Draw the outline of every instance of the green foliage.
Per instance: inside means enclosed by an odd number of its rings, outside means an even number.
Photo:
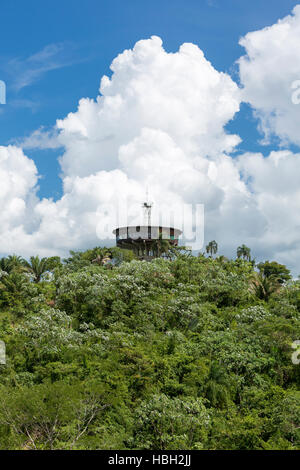
[[[23,267],[24,260],[19,256],[15,255],[11,255],[6,258],[1,258],[0,261],[0,271],[6,272],[8,274],[12,273],[14,271],[20,272],[24,271],[24,265]]]
[[[246,251],[235,261],[222,257],[192,256],[188,250],[172,248],[167,257],[154,259],[150,262],[136,260],[131,252],[117,248],[97,248],[83,252],[71,252],[68,259],[32,257],[28,263],[16,256],[0,259],[0,339],[6,343],[7,365],[0,365],[0,449],[219,449],[299,449],[300,369],[291,359],[293,341],[300,339],[300,282],[290,280],[288,270],[275,262],[262,264],[256,273]],[[164,251],[162,244],[156,250]]]
[[[290,271],[286,268],[286,266],[280,264],[274,261],[272,262],[267,261],[263,263],[259,263],[257,266],[262,276],[268,278],[273,277],[277,279],[279,283],[283,284],[285,282],[291,279]]]
[[[273,294],[279,291],[281,284],[278,279],[275,275],[265,276],[260,273],[259,274],[255,273],[252,278],[251,287],[252,292],[256,295],[257,298],[263,300],[268,301]]]
[[[137,424],[132,438],[129,442],[134,448],[139,449],[164,450],[168,449],[202,449],[208,433],[209,421],[210,423],[209,414],[201,399],[189,398],[171,398],[163,394],[155,395],[149,399],[142,402],[135,412],[135,421]]]
[[[252,260],[251,259],[251,252],[250,248],[243,244],[237,248],[237,258],[242,258],[248,261]]]
[[[111,400],[101,386],[78,384],[69,385],[62,382],[57,382],[51,386],[43,384],[32,387],[20,389],[0,390],[2,397],[0,404],[0,423],[2,427],[2,438],[8,447],[17,445],[22,449],[73,449],[79,441],[89,445],[89,439],[87,435],[95,427],[94,422],[105,414],[105,409],[111,405]],[[6,428],[7,434],[3,432]]]
[[[92,262],[97,265],[103,266],[110,260],[113,266],[117,266],[124,262],[129,262],[136,258],[133,252],[130,250],[121,249],[117,247],[105,248],[107,247],[96,247],[96,248],[88,250],[84,252],[80,252],[70,251],[70,257],[64,260],[68,268],[68,271],[72,270],[76,271],[81,268],[90,266]]]
[[[210,241],[206,247],[206,252],[210,254],[211,257],[212,255],[217,253],[218,249],[218,245],[216,241],[214,240],[212,241]]]
[[[26,269],[31,276],[34,282],[37,283],[41,281],[45,273],[52,270],[60,265],[60,258],[58,257],[44,258],[40,259],[39,256],[32,256],[29,261],[23,260],[23,264]]]

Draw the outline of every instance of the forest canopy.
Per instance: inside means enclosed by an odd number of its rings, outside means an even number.
[[[6,364],[0,365],[0,449],[149,449],[153,450],[194,449],[266,449],[300,449],[300,419],[299,364],[292,360],[292,343],[300,339],[300,281],[292,280],[287,267],[268,261],[256,266],[247,250],[241,246],[236,261],[216,255],[216,247],[212,243],[207,250],[208,255],[193,256],[186,250],[174,250],[151,262],[134,259],[132,252],[115,248],[97,248],[83,252],[71,252],[68,259],[34,257],[26,261],[16,255],[0,259],[0,339],[6,344]]]

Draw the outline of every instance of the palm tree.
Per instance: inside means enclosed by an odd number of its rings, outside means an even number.
[[[92,261],[92,263],[95,263],[102,266],[106,264],[107,262],[111,260],[111,254],[107,249],[103,248],[96,248],[94,251],[94,255],[96,256]]]
[[[171,245],[168,239],[163,239],[162,234],[160,234],[158,239],[153,240],[151,244],[151,249],[155,257],[160,257],[161,255],[166,254],[169,252]]]
[[[11,256],[1,258],[0,261],[0,270],[5,272],[9,274],[13,271],[21,272],[24,271],[24,261],[20,256],[14,255],[9,255]]]
[[[0,270],[8,274],[12,271],[13,267],[10,263],[8,259],[4,257],[0,259]]]
[[[250,261],[251,259],[251,249],[245,245],[243,244],[237,248],[237,258],[241,258],[241,257],[245,260]]]
[[[223,263],[227,263],[229,260],[226,256],[222,255],[216,258],[216,260],[222,264]]]
[[[210,255],[212,258],[212,255],[217,253],[218,249],[218,245],[216,241],[214,240],[212,241],[210,241],[206,247],[206,252],[211,254]]]
[[[23,263],[26,269],[32,276],[35,283],[37,283],[41,281],[42,277],[45,272],[49,271],[49,260],[48,258],[44,258],[40,259],[39,256],[32,256],[29,262],[25,260],[24,259]]]
[[[192,257],[192,250],[189,248],[185,246],[178,246],[172,245],[170,244],[168,251],[166,254],[166,257],[171,260],[179,258],[188,258]]]
[[[280,280],[275,276],[265,276],[261,273],[255,273],[250,282],[250,289],[258,298],[267,302],[272,294],[279,291],[281,287]]]
[[[217,406],[222,408],[229,404],[230,398],[230,381],[229,376],[219,364],[213,362],[210,367],[208,379],[204,390],[206,398],[210,401],[211,405],[215,407]]]
[[[3,274],[0,279],[0,291],[6,291],[10,297],[6,297],[2,298],[2,303],[9,303],[11,299],[14,301],[21,297],[22,297],[22,293],[24,288],[28,282],[28,280],[21,272],[13,271],[9,274]]]

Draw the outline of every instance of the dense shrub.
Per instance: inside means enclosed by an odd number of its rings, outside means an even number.
[[[177,255],[171,259],[158,259],[148,262],[135,260],[130,253],[110,250],[111,263],[103,264],[107,251],[97,248],[83,253],[74,253],[63,263],[55,257],[51,270],[38,277],[32,272],[48,262],[34,257],[34,264],[27,273],[15,256],[13,268],[4,261],[0,277],[0,339],[6,342],[7,364],[0,366],[0,448],[5,449],[296,449],[300,447],[299,424],[299,402],[300,366],[292,362],[292,343],[300,338],[300,283],[290,280],[283,266],[272,263],[262,266],[260,275],[272,282],[271,268],[286,275],[264,296],[252,287],[260,282],[252,263],[242,259],[231,261],[225,258],[193,257],[188,254]]]

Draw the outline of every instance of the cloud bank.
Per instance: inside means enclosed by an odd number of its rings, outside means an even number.
[[[39,200],[36,196],[38,177],[34,163],[16,146],[0,147],[0,179],[11,183],[13,189],[0,193],[1,203],[6,210],[6,222],[0,227],[0,245],[3,253],[18,251],[26,256],[33,253],[44,255],[65,254],[70,249],[79,249],[97,245],[107,237],[107,226],[113,223],[111,214],[107,213],[107,208],[121,200],[131,205],[141,205],[148,187],[156,207],[169,205],[175,212],[184,204],[204,203],[205,207],[205,241],[217,239],[222,253],[233,256],[239,243],[249,244],[257,258],[273,258],[286,263],[296,271],[300,255],[300,248],[297,238],[299,232],[300,196],[297,177],[300,163],[300,155],[287,151],[275,151],[265,158],[260,154],[233,155],[241,138],[225,131],[225,126],[238,112],[241,101],[247,99],[260,115],[262,124],[281,138],[297,139],[292,135],[282,134],[268,116],[268,108],[258,97],[255,103],[251,93],[254,88],[251,68],[265,67],[257,62],[257,56],[264,51],[264,38],[256,41],[255,37],[268,37],[269,47],[276,48],[277,34],[269,36],[269,28],[246,36],[242,41],[249,57],[240,59],[242,90],[227,74],[217,71],[198,47],[192,44],[183,44],[176,53],[166,53],[158,36],[138,42],[132,50],[126,50],[113,60],[111,77],[102,77],[98,99],[82,99],[76,112],[57,122],[55,133],[50,135],[39,130],[27,145],[46,147],[48,142],[64,149],[60,159],[64,190],[62,198],[56,202],[50,199]],[[295,10],[295,15],[282,22],[300,25],[299,10]],[[251,54],[249,44],[256,44],[255,55]],[[286,81],[292,78],[288,69]],[[258,52],[261,43],[262,51]]]
[[[246,55],[239,59],[240,78],[243,88],[243,100],[250,103],[260,121],[260,127],[265,135],[266,141],[270,140],[272,136],[277,136],[283,144],[290,143],[300,144],[299,122],[300,112],[300,107],[294,103],[293,95],[298,101],[299,95],[300,81],[300,50],[299,46],[300,32],[300,4],[293,9],[292,14],[280,20],[275,24],[262,30],[249,33],[239,41],[246,50]]]

